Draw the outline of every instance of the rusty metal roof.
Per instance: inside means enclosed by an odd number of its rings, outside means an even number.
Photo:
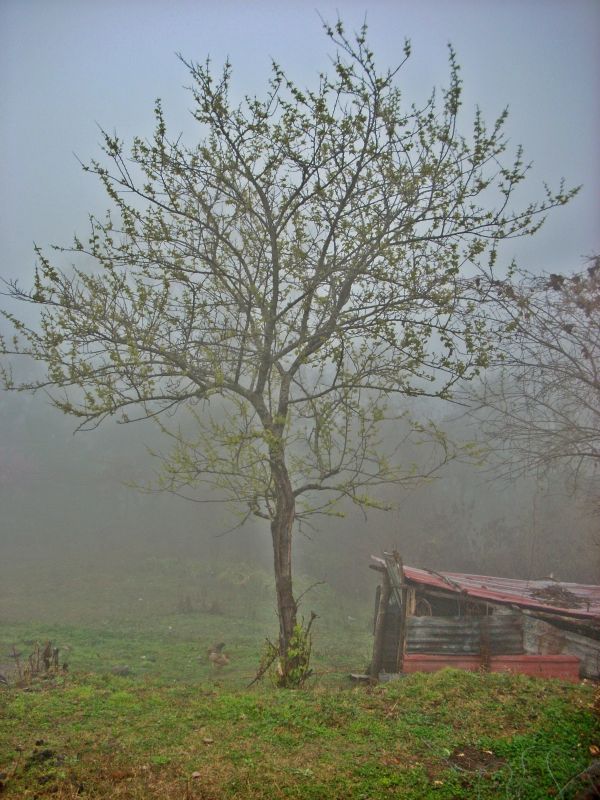
[[[565,582],[547,578],[536,580],[527,580],[422,569],[405,566],[403,568],[406,579],[410,582],[449,592],[455,592],[475,599],[542,611],[567,617],[600,621],[600,586]],[[377,568],[385,570],[385,560],[372,556]]]

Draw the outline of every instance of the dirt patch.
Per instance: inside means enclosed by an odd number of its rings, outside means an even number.
[[[470,746],[466,746],[461,748],[456,748],[449,758],[449,762],[454,766],[468,772],[492,773],[497,771],[505,764],[505,760],[488,750],[479,750],[478,748]]]

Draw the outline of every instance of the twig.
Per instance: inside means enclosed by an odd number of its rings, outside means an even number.
[[[312,584],[299,595],[296,599],[296,605],[299,605],[300,602],[303,597],[310,591],[319,585],[325,585],[326,581],[318,581]]]
[[[259,681],[264,675],[279,655],[277,649],[269,641],[269,645],[273,648],[273,652],[270,659],[260,667],[256,675],[252,681],[248,684],[246,688],[249,688]]]
[[[311,611],[311,616],[305,630],[305,635],[308,635],[312,626],[313,622],[318,618],[318,615],[313,611]]]
[[[13,653],[13,657],[16,665],[19,678],[21,681],[23,677],[19,658],[19,654],[17,653],[15,645],[13,643],[12,649]]]

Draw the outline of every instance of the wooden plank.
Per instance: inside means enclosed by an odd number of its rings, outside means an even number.
[[[405,584],[404,574],[402,567],[402,560],[397,552],[390,553],[384,552],[384,558],[388,575],[392,589],[397,599],[400,606],[402,607],[402,589]]]
[[[405,584],[401,589],[400,621],[398,645],[396,659],[396,672],[400,673],[403,669],[403,663],[406,647],[406,635],[407,613],[407,600],[408,590]]]
[[[370,670],[370,675],[373,680],[378,680],[382,667],[387,611],[391,594],[391,584],[387,573],[383,573],[383,582],[379,597],[379,602],[375,625],[373,653]]]
[[[395,672],[402,673],[404,656],[406,648],[406,634],[408,611],[408,594],[409,590],[404,575],[402,560],[397,552],[390,554],[384,554],[386,564],[392,585],[398,599],[400,610],[399,632],[397,650],[395,662]]]

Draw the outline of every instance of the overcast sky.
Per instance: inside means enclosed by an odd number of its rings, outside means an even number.
[[[175,53],[200,61],[210,54],[217,66],[229,55],[234,67],[234,85],[237,93],[261,93],[268,77],[271,56],[299,82],[311,84],[319,70],[326,68],[331,50],[315,8],[328,20],[335,20],[337,9],[349,27],[359,27],[367,7],[371,42],[382,67],[399,61],[405,36],[413,41],[413,56],[399,77],[410,100],[424,100],[433,86],[446,83],[448,41],[457,49],[465,87],[464,131],[468,133],[475,104],[480,103],[489,121],[509,104],[511,143],[524,145],[526,158],[535,162],[527,192],[541,198],[544,179],[555,187],[563,174],[571,185],[584,183],[583,191],[568,208],[556,210],[541,235],[518,250],[523,266],[535,270],[567,271],[582,267],[582,256],[600,251],[600,2],[596,0],[420,0],[316,2],[227,0],[0,0],[0,234],[2,241],[0,276],[31,276],[33,266],[32,243],[69,243],[74,232],[86,233],[87,212],[102,212],[107,206],[93,177],[83,174],[73,153],[85,161],[99,154],[97,123],[126,137],[151,133],[153,100],[160,95],[171,129],[194,133],[188,113],[192,98],[182,88],[189,80]]]

